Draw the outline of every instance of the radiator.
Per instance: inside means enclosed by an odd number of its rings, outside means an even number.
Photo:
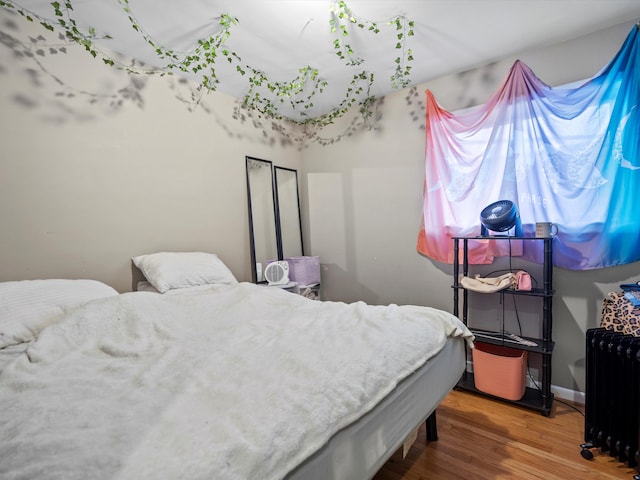
[[[629,467],[637,467],[639,458],[640,428],[640,337],[628,335],[601,328],[587,330],[586,339],[586,371],[585,442],[608,453],[622,462],[628,463]]]

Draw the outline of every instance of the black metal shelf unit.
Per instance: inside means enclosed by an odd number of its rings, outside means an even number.
[[[468,254],[469,240],[515,240],[543,242],[543,283],[542,288],[535,288],[530,291],[521,291],[506,289],[495,293],[539,297],[542,304],[541,318],[542,326],[542,338],[522,337],[536,345],[525,345],[505,336],[503,332],[496,332],[470,328],[475,335],[477,341],[536,353],[542,355],[542,362],[539,388],[527,387],[523,398],[516,401],[508,400],[488,394],[477,389],[474,382],[473,373],[465,372],[456,387],[461,390],[471,391],[485,396],[540,412],[545,416],[549,415],[553,399],[551,391],[551,364],[554,345],[552,338],[552,301],[554,293],[553,286],[553,248],[552,237],[478,236],[474,237],[454,237],[453,288],[454,305],[453,314],[459,317],[468,327],[469,307],[468,290],[459,284],[460,273],[465,276],[469,276],[469,258]],[[459,295],[462,291],[462,312],[459,311]],[[460,251],[462,247],[462,265],[460,261]]]

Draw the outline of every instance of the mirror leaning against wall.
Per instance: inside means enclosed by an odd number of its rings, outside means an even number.
[[[302,235],[300,218],[299,197],[296,170],[279,167],[274,168],[271,161],[246,156],[246,165],[252,278],[253,283],[264,282],[263,275],[266,262],[277,259],[281,260],[286,257],[303,255]]]
[[[274,168],[276,201],[283,258],[303,256],[303,246],[297,172],[296,170],[275,166]]]

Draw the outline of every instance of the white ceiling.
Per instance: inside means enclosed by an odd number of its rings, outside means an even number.
[[[273,80],[285,81],[294,79],[300,67],[313,66],[330,83],[321,99],[316,100],[312,117],[328,112],[341,101],[354,73],[364,69],[375,73],[376,84],[373,94],[379,96],[393,91],[390,81],[398,54],[395,27],[384,27],[385,21],[398,14],[404,15],[415,22],[415,36],[409,38],[407,45],[414,53],[410,83],[419,84],[443,75],[462,71],[531,49],[560,42],[624,22],[640,20],[640,0],[347,0],[347,5],[358,18],[377,22],[382,31],[377,35],[355,27],[347,40],[365,61],[361,67],[348,67],[336,56],[333,44],[336,35],[330,32],[330,0],[129,0],[129,5],[138,22],[157,43],[180,52],[188,52],[199,39],[219,31],[218,19],[221,13],[228,13],[240,21],[232,30],[227,45],[242,58],[242,62],[263,71]],[[160,64],[153,50],[130,25],[117,0],[74,0],[74,13],[80,26],[95,27],[98,33],[108,33],[113,39],[102,41],[109,49],[154,65]],[[217,73],[221,81],[218,90],[240,99],[247,91],[246,77],[241,77],[221,59]],[[49,0],[18,0],[17,4],[49,19],[53,18]],[[286,115],[297,118],[296,112],[285,110]]]

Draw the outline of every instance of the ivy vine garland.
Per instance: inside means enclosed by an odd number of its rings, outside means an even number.
[[[92,28],[82,32],[73,17],[73,2],[69,0],[51,2],[55,21],[50,21],[22,7],[12,0],[0,0],[0,6],[13,10],[30,22],[37,21],[49,31],[61,30],[61,37],[80,45],[95,58],[99,57],[106,64],[134,74],[172,74],[176,71],[198,75],[201,79],[198,88],[199,92],[215,91],[219,83],[215,68],[216,62],[220,57],[233,66],[238,74],[247,78],[248,90],[242,101],[244,107],[258,112],[259,116],[277,119],[283,118],[279,106],[288,104],[290,108],[299,112],[303,120],[293,122],[321,126],[327,125],[346,113],[357,101],[360,105],[360,111],[365,118],[371,115],[370,108],[374,100],[370,93],[374,80],[374,74],[364,69],[354,74],[341,102],[328,113],[316,118],[310,118],[308,113],[314,105],[313,101],[316,96],[322,94],[327,84],[318,69],[311,66],[300,67],[294,80],[282,82],[272,80],[264,71],[244,63],[239,54],[229,49],[225,44],[231,35],[233,27],[239,23],[238,18],[224,12],[218,19],[220,31],[206,38],[199,39],[196,46],[188,53],[176,52],[157,43],[144,29],[133,13],[128,0],[117,0],[131,25],[154,50],[158,58],[169,63],[159,70],[136,70],[132,67],[121,63],[99,49],[95,44],[101,40],[112,38],[107,35],[100,35]],[[330,4],[330,30],[336,37],[333,43],[336,55],[348,66],[362,66],[366,61],[359,57],[348,42],[350,26],[376,34],[381,31],[378,23],[357,17],[343,0]],[[383,23],[387,27],[396,27],[396,49],[401,51],[395,60],[395,68],[390,80],[393,88],[400,89],[408,86],[413,52],[406,45],[407,39],[414,35],[414,23],[401,14]],[[271,96],[261,94],[265,88]]]

